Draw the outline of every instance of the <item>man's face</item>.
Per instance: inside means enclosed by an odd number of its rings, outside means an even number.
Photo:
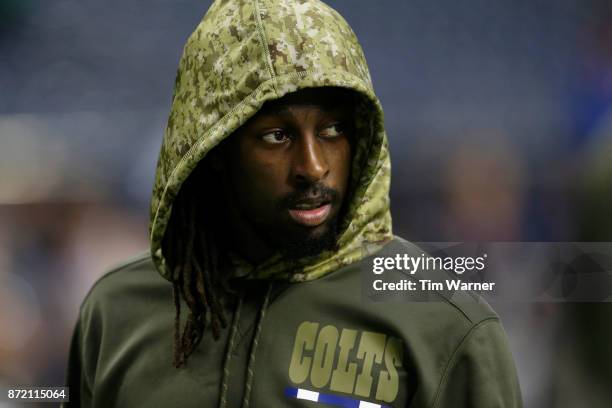
[[[287,95],[283,98],[267,104],[253,117],[229,138],[225,165],[229,192],[228,203],[232,215],[235,233],[252,233],[271,250],[280,250],[290,257],[297,257],[316,254],[322,250],[331,248],[335,242],[338,216],[345,199],[350,172],[352,155],[351,148],[354,124],[352,100],[346,93],[333,88],[314,88]]]

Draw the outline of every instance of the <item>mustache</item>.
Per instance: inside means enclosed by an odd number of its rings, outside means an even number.
[[[321,183],[315,183],[304,188],[288,194],[279,201],[278,206],[279,209],[289,209],[294,208],[298,205],[316,205],[324,203],[336,203],[338,199],[339,193],[335,190]]]

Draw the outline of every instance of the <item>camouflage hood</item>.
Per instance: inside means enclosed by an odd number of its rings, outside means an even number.
[[[172,105],[159,157],[151,204],[150,240],[152,256],[157,268],[165,278],[170,279],[161,244],[170,216],[173,202],[182,184],[203,157],[221,141],[230,135],[259,110],[266,101],[276,99],[302,88],[332,86],[352,89],[361,96],[356,115],[357,143],[353,160],[348,210],[340,225],[337,251],[330,251],[289,264],[277,254],[250,272],[252,277],[283,279],[298,281],[315,279],[364,257],[392,236],[388,197],[390,177],[390,164],[381,106],[374,92],[363,52],[351,28],[335,10],[317,0],[216,0],[187,42],[178,68]]]

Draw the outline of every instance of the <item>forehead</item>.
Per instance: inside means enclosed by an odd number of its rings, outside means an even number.
[[[353,111],[355,103],[355,96],[354,91],[348,89],[333,87],[324,87],[322,88],[306,88],[286,95],[279,99],[266,102],[257,115],[275,114],[285,112],[294,107],[313,107],[325,111],[341,111],[349,114]]]

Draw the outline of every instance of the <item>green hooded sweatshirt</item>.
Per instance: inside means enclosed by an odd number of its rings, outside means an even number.
[[[368,302],[362,295],[362,274],[372,272],[373,256],[421,255],[422,250],[392,235],[389,205],[390,162],[381,106],[375,95],[363,52],[351,28],[336,11],[317,0],[216,0],[187,42],[178,70],[172,106],[159,158],[151,204],[150,251],[110,271],[95,284],[82,304],[71,347],[68,375],[71,405],[90,407],[441,407],[521,407],[521,398],[513,362],[499,318],[483,300],[469,296],[458,300],[441,296],[429,302],[411,302],[407,295],[402,302]],[[347,87],[361,96],[356,108],[356,140],[347,207],[337,235],[337,250],[288,263],[279,254],[240,273],[247,289],[236,304],[224,311],[231,324],[215,341],[208,331],[184,367],[177,369],[172,366],[174,308],[170,273],[161,244],[178,191],[202,158],[268,102],[305,87]]]

